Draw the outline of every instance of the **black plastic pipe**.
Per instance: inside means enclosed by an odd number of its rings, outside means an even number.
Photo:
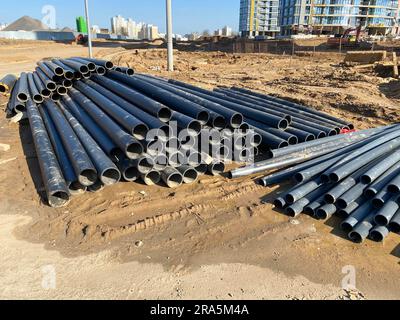
[[[61,77],[57,75],[43,62],[39,62],[37,63],[40,70],[51,80],[55,82],[58,82],[61,78]]]
[[[20,75],[17,97],[20,102],[27,102],[30,96],[29,94],[28,81],[27,74],[24,72]]]
[[[11,74],[9,74],[0,79],[0,94],[7,94],[11,93],[18,79],[15,75]]]
[[[99,66],[101,66],[107,69],[108,70],[112,70],[114,68],[114,64],[111,61],[98,59],[91,58],[87,58],[85,57],[80,59],[85,60],[94,63]]]
[[[64,147],[60,136],[49,114],[46,106],[42,105],[38,107],[44,123],[54,151],[56,155],[59,164],[62,171],[63,176],[67,184],[69,191],[71,195],[75,195],[84,193],[87,188],[80,183],[73,167],[70,160]]]
[[[43,98],[39,91],[38,90],[34,81],[32,73],[27,74],[28,84],[30,95],[30,96],[35,103],[39,104],[43,102]]]
[[[161,177],[163,181],[168,187],[172,188],[176,188],[180,186],[183,182],[183,177],[181,173],[176,169],[171,167],[168,167],[161,172]]]
[[[33,139],[42,177],[46,192],[49,205],[53,207],[61,207],[65,205],[69,202],[70,198],[68,189],[52,147],[51,142],[47,133],[46,128],[36,106],[35,107],[31,100],[27,100],[27,113],[29,120]]]
[[[370,213],[360,224],[359,222],[349,234],[349,239],[356,243],[362,243],[369,235],[371,231],[374,227],[374,213]]]
[[[61,138],[64,147],[71,161],[73,167],[80,183],[85,186],[89,186],[93,184],[97,181],[97,171],[81,142],[69,123],[57,105],[49,100],[45,100],[44,104]]]
[[[362,196],[365,190],[368,186],[369,185],[362,182],[359,182],[354,186],[347,191],[337,199],[336,204],[339,209],[345,209],[353,202],[361,196]]]
[[[108,78],[96,75],[93,75],[92,80],[106,88],[116,94],[130,102],[144,111],[158,118],[162,121],[166,123],[171,119],[172,113],[170,109],[164,105],[152,99],[141,93],[115,81]]]
[[[389,235],[389,231],[387,227],[383,226],[376,226],[370,231],[369,238],[373,241],[377,242],[381,242]]]
[[[105,97],[98,92],[82,82],[75,82],[75,88],[79,90],[83,94],[89,98],[115,121],[133,135],[136,139],[141,140],[145,139],[149,129],[143,122],[116,104],[111,100]]]
[[[79,62],[74,61],[66,59],[60,59],[60,61],[64,64],[68,66],[74,70],[79,72],[82,74],[86,74],[89,72],[89,68],[87,67],[88,66]]]
[[[251,119],[245,118],[245,121],[250,125],[255,128],[257,128],[264,131],[269,133],[275,136],[288,142],[289,145],[293,145],[298,143],[298,138],[294,135],[282,130],[269,127],[269,126],[259,122]]]
[[[374,208],[378,209],[382,208],[387,201],[390,200],[393,195],[392,193],[388,192],[387,188],[383,188],[372,200],[372,203],[374,207]]]
[[[400,210],[398,210],[390,222],[388,226],[390,231],[394,232],[395,233],[400,233]]]
[[[36,87],[44,99],[45,98],[49,98],[51,94],[51,91],[46,88],[43,82],[36,72],[35,72],[32,74],[34,82],[36,86]]]
[[[60,67],[64,70],[64,77],[69,80],[73,80],[75,77],[75,73],[76,71],[68,66],[64,64],[59,60],[55,59],[53,59],[52,62],[56,65]]]
[[[53,81],[49,78],[47,76],[38,66],[36,69],[36,72],[37,74],[44,84],[49,91],[55,91],[57,88],[57,86],[54,81]]]
[[[52,74],[53,74],[59,77],[64,77],[65,73],[63,68],[57,65],[50,61],[43,61],[41,62],[48,67],[52,72]]]
[[[399,196],[397,195],[395,196],[394,196],[384,204],[384,205],[376,214],[374,220],[375,218],[375,223],[380,226],[387,226],[390,222],[396,213],[400,208],[399,201]]]
[[[317,178],[318,179],[312,180],[301,185],[296,188],[288,193],[286,195],[285,199],[288,204],[292,204],[302,198],[306,195],[312,192],[321,186],[322,184],[321,180]]]
[[[107,134],[113,141],[124,153],[129,159],[135,159],[139,158],[143,151],[143,148],[139,141],[121,129],[121,127],[117,124],[98,107],[89,99],[81,93],[72,87],[70,90],[70,95],[92,118]]]
[[[125,158],[123,159],[122,159],[116,163],[125,181],[132,182],[136,181],[140,176],[140,174],[137,168],[132,162],[133,161]]]
[[[355,226],[360,222],[364,220],[370,213],[374,211],[374,209],[371,201],[366,201],[368,202],[365,202],[360,206],[345,220],[341,223],[341,227],[343,231],[348,232],[348,233],[352,231]]]
[[[366,189],[364,193],[368,198],[372,198],[373,197],[377,194],[393,180],[397,175],[400,175],[400,162],[398,162],[387,171]]]
[[[222,162],[214,162],[210,164],[209,163],[207,170],[211,175],[216,176],[223,174],[225,170],[225,164]]]
[[[18,93],[19,89],[20,81],[18,80],[14,87],[12,92],[11,93],[10,99],[8,104],[8,108],[11,112],[20,113],[24,112],[26,109],[25,103],[19,101],[18,98]]]
[[[320,129],[312,127],[309,125],[305,125],[304,123],[298,122],[298,120],[297,119],[292,122],[291,127],[293,127],[295,129],[300,130],[311,133],[312,134],[318,139],[321,139],[326,137],[327,135],[328,137],[327,133]]]
[[[186,165],[184,165],[177,168],[176,168],[181,174],[183,178],[183,183],[188,184],[194,183],[198,178],[198,173],[193,167]]]
[[[118,182],[121,178],[121,174],[118,169],[115,165],[104,152],[97,143],[78,121],[62,104],[58,104],[60,108],[81,142],[92,161],[97,171],[99,180],[106,186],[112,185]]]
[[[131,68],[118,66],[115,71],[118,72],[122,73],[128,76],[133,76],[135,74],[135,70]]]
[[[93,72],[96,71],[96,64],[92,62],[85,60],[87,59],[77,58],[70,58],[68,60],[77,62],[87,66],[89,70],[89,72]]]
[[[298,142],[302,143],[305,142],[312,141],[316,139],[316,136],[313,134],[307,131],[302,130],[291,126],[292,127],[287,128],[286,131],[286,132],[295,136],[298,138]]]
[[[160,172],[153,170],[145,174],[142,174],[140,175],[142,180],[146,185],[151,186],[158,184],[161,180],[161,176]]]

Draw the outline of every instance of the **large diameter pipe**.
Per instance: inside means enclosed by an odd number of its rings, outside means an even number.
[[[69,123],[57,105],[49,100],[44,102],[44,103],[61,138],[63,145],[66,150],[79,181],[82,185],[87,186],[94,184],[97,180],[97,173],[96,169],[82,144]]]
[[[50,116],[46,106],[42,105],[38,107],[44,123],[54,151],[61,169],[64,178],[67,184],[69,191],[71,195],[75,195],[84,193],[87,188],[80,183],[62,142],[61,138]]]
[[[28,79],[28,84],[30,95],[32,99],[35,103],[39,104],[43,102],[43,98],[39,91],[38,90],[34,81],[34,79],[32,73],[30,73],[27,75]]]
[[[81,108],[68,96],[62,97],[62,101],[58,102],[60,104],[70,112],[82,125],[90,134],[96,141],[99,146],[107,153],[109,157],[115,160],[123,158],[123,153],[115,143],[113,142],[105,131],[99,127],[97,123]]]
[[[27,113],[29,120],[33,139],[42,177],[46,192],[49,205],[53,207],[61,207],[66,205],[70,199],[68,189],[52,147],[51,142],[47,133],[46,128],[36,106],[35,107],[31,100],[27,100]]]
[[[106,186],[112,185],[118,182],[121,178],[121,174],[118,169],[115,165],[104,152],[97,143],[78,121],[62,104],[58,105],[64,114],[64,115],[69,122],[88,154],[96,168],[100,181]]]
[[[143,152],[143,148],[139,141],[121,129],[121,127],[116,123],[89,99],[81,93],[73,88],[71,88],[70,93],[71,97],[86,111],[107,134],[113,141],[124,153],[129,159],[138,159]]]
[[[14,86],[18,79],[15,75],[11,74],[9,74],[7,75],[1,79],[0,80],[0,94],[7,94],[11,93],[14,87]]]
[[[116,94],[99,84],[90,80],[85,80],[84,83],[86,84],[125,110],[139,119],[149,127],[149,129],[156,130],[152,132],[154,132],[155,136],[163,140],[168,136],[172,134],[171,129],[167,124],[156,117],[151,115],[139,108],[135,105],[122,98]],[[169,115],[168,118],[172,117],[169,110],[168,112]]]
[[[141,93],[115,81],[108,78],[99,76],[97,75],[93,75],[91,80],[92,80],[118,95],[144,111],[160,119],[161,121],[166,122],[170,121],[172,114],[170,109],[164,105],[152,99]]]
[[[101,108],[105,112],[124,128],[133,135],[136,139],[140,140],[144,140],[146,136],[149,129],[142,121],[135,117],[131,114],[120,107],[111,100],[105,97],[87,85],[82,82],[76,82],[75,87],[83,94],[89,98]]]
[[[242,113],[246,117],[261,122],[270,126],[274,128],[281,129],[285,129],[289,126],[289,122],[284,117],[280,117],[268,114],[264,112],[252,109],[243,105],[231,102],[226,100],[219,97],[215,97],[215,93],[210,91],[193,86],[179,81],[173,80],[169,80],[169,82],[182,88],[186,91],[195,95],[222,105],[232,110]]]
[[[183,184],[183,177],[181,173],[176,169],[171,167],[168,167],[161,172],[161,177],[164,183],[170,188],[176,188]]]
[[[27,102],[30,96],[29,97],[28,81],[27,74],[24,72],[20,75],[17,97],[20,102]]]
[[[142,92],[153,99],[159,102],[164,104],[174,110],[181,113],[193,118],[199,121],[204,125],[209,122],[210,117],[209,113],[207,109],[193,102],[175,94],[144,80],[138,77],[129,77],[120,73],[114,71],[110,71],[107,76],[115,80],[123,83],[128,85],[136,90]]]

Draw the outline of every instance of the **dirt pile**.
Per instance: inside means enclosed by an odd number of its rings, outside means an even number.
[[[50,29],[39,20],[32,18],[28,16],[23,16],[6,27],[3,31],[21,31],[19,30],[28,31],[32,31],[46,30]]]

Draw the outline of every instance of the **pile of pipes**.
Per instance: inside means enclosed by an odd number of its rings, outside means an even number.
[[[151,185],[163,181],[169,188],[196,181],[199,174],[209,173],[215,175],[223,173],[227,162],[252,162],[261,149],[268,151],[297,143],[340,133],[343,129],[350,130],[352,126],[330,116],[272,97],[266,102],[261,97],[247,98],[249,92],[234,88],[221,93],[204,90],[181,82],[135,73],[133,69],[115,66],[109,61],[76,57],[67,59],[56,59],[39,62],[34,73],[22,73],[17,81],[12,77],[6,78],[4,91],[12,93],[6,110],[11,116],[29,119],[49,203],[53,206],[61,206],[69,201],[70,195],[99,190],[120,180],[135,181],[140,178],[145,183]]]
[[[289,179],[294,179],[297,185],[282,193],[274,202],[275,207],[284,210],[286,214],[295,217],[302,213],[306,213],[318,219],[326,220],[335,215],[344,218],[341,227],[348,235],[349,239],[357,243],[363,242],[367,237],[378,242],[383,241],[388,235],[390,231],[400,233],[400,124],[387,127],[367,130],[345,135],[337,139],[327,138],[301,145],[275,150],[275,158],[244,168],[233,171],[231,176],[236,176],[268,170],[291,167],[271,174],[261,179],[261,183],[265,186],[280,183]]]

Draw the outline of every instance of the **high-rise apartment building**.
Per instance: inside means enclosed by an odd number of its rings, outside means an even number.
[[[119,15],[111,18],[111,25],[112,33],[114,34],[127,36],[128,38],[135,39],[140,39],[138,40],[146,39],[153,40],[159,37],[158,27],[154,25],[141,23],[137,23],[131,19],[126,19]]]
[[[278,35],[280,31],[279,22],[279,0],[241,0],[240,5],[240,13],[239,30],[242,36],[252,37],[261,35],[264,36],[274,36]]]
[[[384,34],[396,32],[398,24],[399,0],[280,0],[280,23],[282,34],[285,35],[295,34],[307,30],[314,33],[329,34],[340,33],[349,28],[356,28],[360,26],[371,34]]]

